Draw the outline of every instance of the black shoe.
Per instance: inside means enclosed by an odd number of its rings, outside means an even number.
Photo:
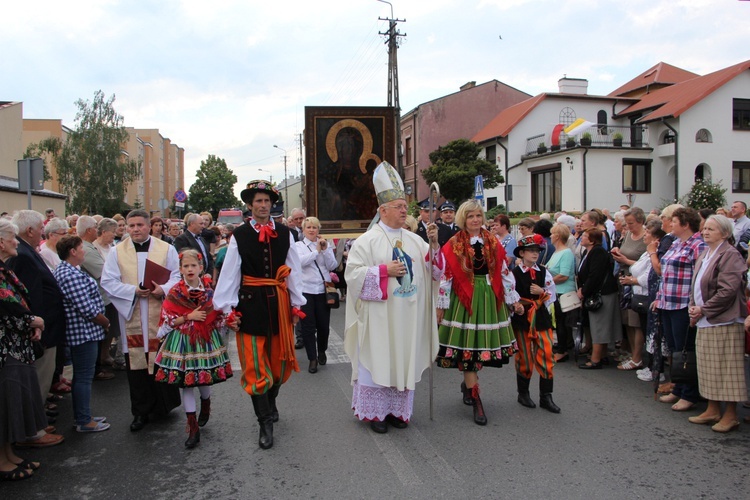
[[[558,363],[566,362],[569,358],[569,353],[564,353],[562,357],[556,360],[555,362]]]
[[[482,402],[479,393],[479,388],[477,383],[471,390],[471,393],[474,401],[473,406],[473,415],[475,423],[482,426],[487,424],[487,418],[484,411]]]
[[[406,428],[409,424],[407,422],[398,418],[391,414],[387,415],[385,420],[387,424],[389,424],[395,428],[402,429]]]
[[[251,397],[260,428],[259,433],[259,438],[258,442],[261,449],[270,449],[273,445],[273,425],[271,408],[268,393]]]
[[[474,404],[474,400],[471,394],[471,389],[466,388],[465,382],[461,382],[461,389],[463,396],[463,403],[466,405],[471,406]]]
[[[370,424],[371,429],[375,432],[378,433],[382,434],[387,433],[387,425],[385,421],[371,421]]]
[[[303,348],[304,346],[303,342],[302,340],[298,338],[296,341],[295,345],[295,349],[297,349],[298,350]]]
[[[602,363],[601,361],[596,363],[592,361],[590,361],[586,363],[579,364],[579,369],[591,370],[596,369],[602,369]]]
[[[530,397],[529,392],[530,379],[528,379],[517,373],[517,380],[518,402],[522,405],[529,408],[536,408],[536,404],[534,402]]]
[[[309,362],[309,366],[308,371],[312,374],[317,373],[318,369],[318,361],[316,360],[312,360]]]
[[[211,402],[210,397],[206,399],[200,398],[201,404],[200,413],[199,417],[197,421],[197,426],[202,427],[206,425],[210,417]]]
[[[279,413],[276,404],[276,399],[277,399],[280,387],[279,385],[274,385],[271,390],[268,391],[269,403],[271,408],[272,422],[279,422]]]
[[[552,398],[553,387],[554,383],[554,379],[546,379],[540,378],[539,389],[540,387],[540,402],[539,406],[553,413],[560,413],[561,409],[555,404]]]
[[[520,404],[528,408],[536,408],[536,404],[534,402],[530,397],[530,395],[527,391],[527,393],[519,393],[517,400]]]
[[[135,416],[130,426],[130,429],[133,433],[141,430],[145,427],[148,422],[148,417],[144,416]]]
[[[324,351],[318,354],[318,363],[322,366],[326,365],[327,361],[327,357]]]

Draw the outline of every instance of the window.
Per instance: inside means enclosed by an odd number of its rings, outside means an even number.
[[[733,130],[750,130],[750,99],[735,99],[733,101]]]
[[[491,145],[486,148],[485,153],[485,159],[489,162],[494,163],[492,164],[496,163],[496,145]]]
[[[405,140],[405,164],[409,166],[412,162],[412,141],[411,137],[407,137]]]
[[[710,132],[706,129],[701,129],[697,131],[695,138],[696,143],[712,143],[712,136]]]
[[[532,173],[532,210],[540,212],[553,212],[561,210],[561,170],[558,166],[558,168]]]
[[[734,161],[732,164],[732,192],[750,192],[750,162],[746,161]]]
[[[566,127],[571,124],[576,120],[576,114],[573,109],[569,107],[564,107],[561,111],[559,115],[559,123],[565,125]]]
[[[622,178],[622,188],[623,192],[634,192],[649,193],[651,190],[650,182],[651,160],[633,159],[623,159]]]
[[[600,135],[607,135],[607,112],[604,110],[600,110],[597,114],[597,121],[598,131]]]
[[[497,206],[497,197],[488,197],[487,200],[487,208],[486,206],[487,211],[491,210]]]

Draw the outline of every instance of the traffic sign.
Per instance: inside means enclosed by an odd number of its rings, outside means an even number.
[[[484,199],[483,180],[483,176],[478,174],[475,178],[475,187],[474,198],[477,199],[482,200]]]
[[[187,195],[185,191],[181,189],[177,190],[174,194],[174,200],[178,202],[182,202],[184,203],[187,199]]]
[[[163,198],[158,201],[158,206],[161,210],[165,210],[169,205],[169,203],[167,199]]]
[[[185,203],[183,202],[175,202],[175,207],[181,209],[185,207]]]

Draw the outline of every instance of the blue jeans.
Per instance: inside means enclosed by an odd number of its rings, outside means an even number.
[[[671,353],[681,352],[688,341],[688,329],[690,321],[687,307],[679,310],[660,310],[661,319],[664,335]],[[698,402],[699,398],[699,392],[696,386],[689,384],[675,384],[672,394],[692,403]],[[694,337],[687,347],[690,350],[695,351]]]
[[[90,407],[91,389],[95,373],[95,367],[99,353],[99,341],[90,341],[85,343],[70,347],[70,350],[74,373],[72,389],[72,397],[75,421],[76,425],[87,425],[92,419]]]

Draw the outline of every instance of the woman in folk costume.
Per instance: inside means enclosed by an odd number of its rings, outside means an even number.
[[[177,385],[182,388],[182,399],[188,422],[187,429],[189,436],[185,443],[186,448],[194,448],[200,441],[200,428],[208,422],[210,413],[210,386],[224,381],[232,376],[232,370],[225,346],[219,331],[225,324],[225,318],[221,311],[214,309],[212,303],[213,291],[210,286],[211,281],[209,276],[203,274],[202,258],[196,250],[188,249],[179,254],[182,279],[170,291],[163,304],[158,338],[165,338],[154,362],[158,368],[155,377],[155,381]],[[196,402],[194,392],[195,386],[199,389],[201,400],[200,418],[196,419]],[[237,318],[231,315],[226,322],[229,328],[237,330]]]
[[[499,367],[507,363],[518,347],[510,325],[508,304],[517,312],[522,310],[515,288],[515,280],[508,268],[505,252],[499,240],[483,227],[485,221],[483,208],[478,200],[468,200],[459,207],[456,217],[456,224],[462,229],[442,247],[443,258],[446,262],[446,270],[438,297],[439,348],[437,365],[444,368],[456,368],[463,373],[464,380],[461,384],[464,404],[473,406],[474,420],[478,425],[486,425],[487,420],[479,394],[478,373],[484,366]]]
[[[554,413],[560,413],[560,408],[552,401],[554,355],[552,347],[552,318],[548,309],[556,301],[556,290],[552,275],[544,266],[537,264],[541,248],[546,244],[543,237],[537,234],[531,234],[520,239],[514,253],[522,262],[514,268],[516,288],[521,297],[522,313],[513,317],[512,322],[519,349],[516,356],[518,403],[531,409],[537,407],[529,395],[530,380],[535,366],[540,375],[540,406]]]
[[[428,229],[429,245],[417,235],[403,228],[408,209],[402,181],[391,165],[384,161],[374,170],[373,181],[379,204],[378,213],[380,220],[354,242],[349,254],[345,274],[349,297],[346,310],[345,350],[352,362],[353,408],[356,418],[369,422],[373,432],[386,433],[389,427],[402,428],[407,426],[412,414],[415,387],[425,369],[429,368],[437,352],[437,324],[434,307],[429,294],[433,294],[433,281],[437,282],[443,270],[437,239],[437,226],[431,223]],[[432,276],[430,272],[430,257],[432,261]]]

